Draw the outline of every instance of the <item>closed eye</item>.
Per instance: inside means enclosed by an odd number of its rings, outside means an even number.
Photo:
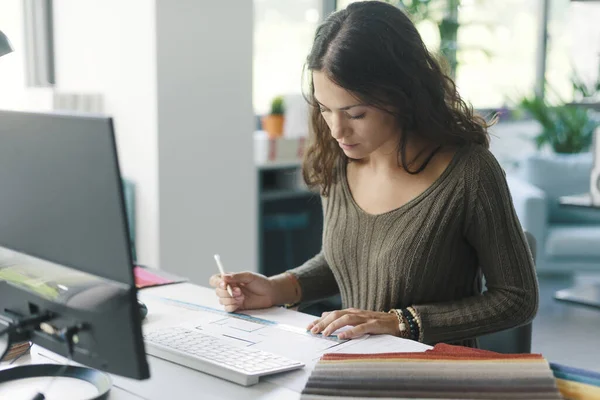
[[[365,117],[366,112],[355,116],[352,116],[347,114],[349,119],[356,120],[361,119]]]

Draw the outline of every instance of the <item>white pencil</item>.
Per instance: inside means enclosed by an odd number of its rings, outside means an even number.
[[[220,256],[217,254],[215,254],[214,257],[221,275],[221,276],[225,275],[224,269],[220,259]],[[232,298],[233,296],[233,295],[231,287],[228,284],[226,287],[227,292],[229,293]]]

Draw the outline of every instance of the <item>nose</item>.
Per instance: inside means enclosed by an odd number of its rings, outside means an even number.
[[[331,134],[334,139],[339,140],[343,138],[343,137],[347,135],[347,128],[344,123],[342,118],[341,117],[334,114],[331,118],[330,121],[330,126]]]

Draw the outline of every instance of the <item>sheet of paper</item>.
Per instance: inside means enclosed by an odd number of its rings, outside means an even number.
[[[310,360],[305,361],[305,366],[303,369],[277,374],[267,376],[263,378],[264,380],[289,389],[299,393],[302,391],[321,356],[327,353],[339,352],[343,352],[350,347],[355,346],[369,338],[368,334],[363,337],[345,342],[335,347],[313,354]]]
[[[244,311],[245,314],[274,321],[278,323],[304,328],[318,318],[312,315],[290,310],[282,307],[273,307],[268,309]]]
[[[265,380],[284,387],[299,393],[303,390],[315,366],[322,355],[326,353],[349,353],[353,354],[370,353],[368,354],[395,352],[422,352],[432,348],[431,346],[389,335],[367,335],[358,339],[351,340],[340,345],[323,352],[306,364],[305,369],[280,374],[272,375],[264,378]]]
[[[343,348],[344,349],[337,352],[356,354],[366,353],[367,354],[398,352],[422,352],[432,348],[431,346],[421,343],[388,335],[373,335],[367,340],[358,342],[353,345]]]

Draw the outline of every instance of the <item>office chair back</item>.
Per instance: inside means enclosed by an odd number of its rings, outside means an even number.
[[[478,338],[480,348],[483,349],[507,354],[514,353],[531,353],[532,327],[532,322],[525,325],[510,329],[482,336]],[[524,232],[535,264],[536,256],[536,241],[533,235],[528,232]]]

